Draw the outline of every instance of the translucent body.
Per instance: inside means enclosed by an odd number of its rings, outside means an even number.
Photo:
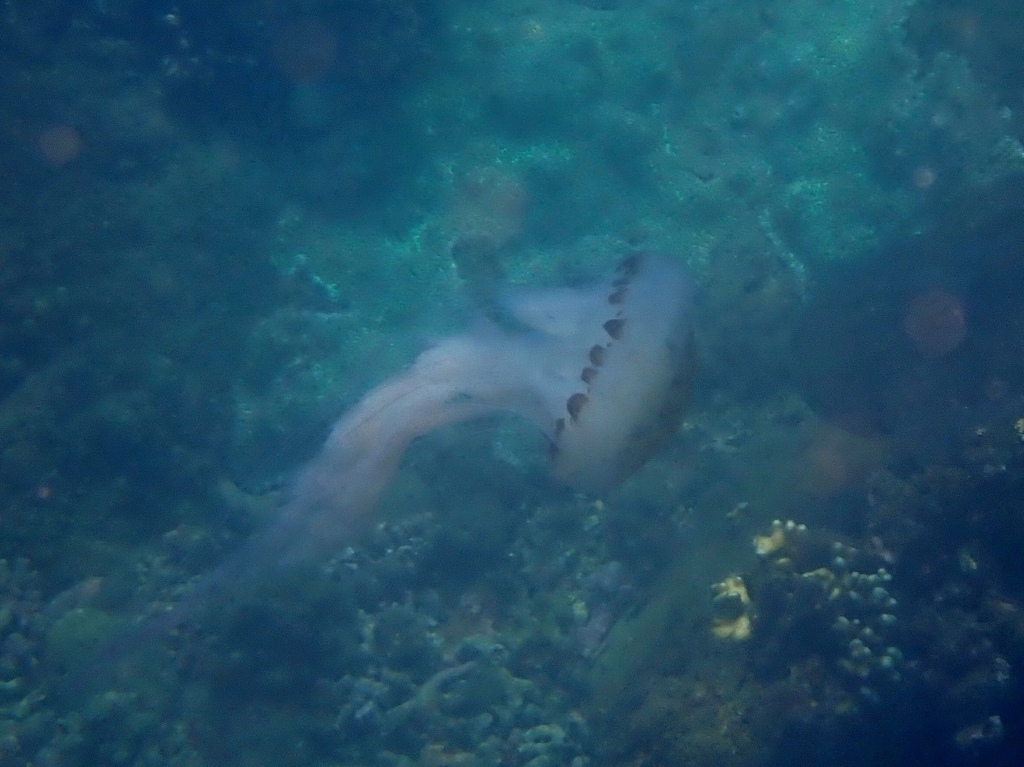
[[[422,353],[408,370],[372,389],[336,423],[319,454],[300,472],[277,522],[200,580],[179,604],[161,616],[127,630],[112,640],[106,652],[112,660],[174,628],[225,591],[238,587],[248,576],[291,562],[327,556],[352,539],[371,517],[411,441],[441,426],[503,411],[515,413],[534,423],[551,441],[554,474],[568,485],[593,493],[608,489],[636,470],[676,432],[686,402],[693,365],[691,330],[692,281],[664,256],[640,253],[624,261],[610,281],[581,289],[528,290],[507,296],[507,310],[522,326],[512,330],[486,325],[446,339]]]

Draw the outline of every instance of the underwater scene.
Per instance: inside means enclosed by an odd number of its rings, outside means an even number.
[[[1024,5],[1012,0],[0,0],[0,767],[1019,767],[1024,751]]]

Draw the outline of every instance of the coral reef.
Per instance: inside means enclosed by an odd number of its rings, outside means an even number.
[[[764,671],[785,666],[793,670],[799,662],[821,663],[847,678],[838,681],[852,694],[848,706],[856,706],[856,696],[875,702],[902,679],[904,653],[899,647],[899,608],[891,575],[879,550],[880,541],[863,550],[824,531],[791,522],[775,521],[769,534],[754,536],[754,548],[762,564],[759,572],[751,575],[759,659],[766,664]]]

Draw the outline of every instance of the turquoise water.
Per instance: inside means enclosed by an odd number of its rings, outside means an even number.
[[[307,0],[299,3],[6,0],[0,13],[0,765],[457,766],[1020,764],[1022,753],[1024,395],[1022,25],[1015,4],[998,0],[679,2],[672,0]]]

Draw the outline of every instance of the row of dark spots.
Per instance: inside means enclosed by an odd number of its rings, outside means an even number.
[[[592,365],[584,367],[581,373],[580,378],[589,388],[598,375],[598,368],[603,365],[607,351],[611,344],[602,345],[596,344],[591,347],[588,355]],[[572,421],[576,422],[579,414],[584,406],[590,401],[586,393],[576,392],[567,399],[567,410]],[[608,320],[602,325],[612,340],[620,340],[625,326],[625,318],[618,317]]]
[[[631,282],[640,270],[640,255],[633,254],[622,261],[616,269],[617,276],[612,282],[613,289],[608,298],[608,303],[621,306],[624,302]],[[591,364],[582,369],[580,378],[589,388],[598,375],[598,370],[604,363],[609,344],[604,345],[596,344],[591,347],[588,357]],[[575,423],[584,406],[590,402],[586,393],[578,392],[573,394],[567,399],[566,406],[569,417]],[[621,307],[614,318],[608,320],[603,324],[603,328],[612,340],[620,340],[625,326],[625,320]],[[554,436],[557,441],[565,429],[565,418],[558,418],[555,424]],[[552,444],[553,451],[558,449]]]

